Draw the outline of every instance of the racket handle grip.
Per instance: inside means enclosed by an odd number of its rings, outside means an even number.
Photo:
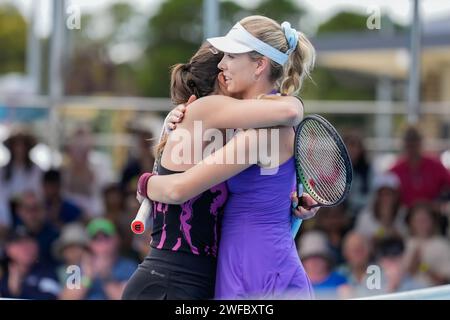
[[[294,239],[295,239],[296,236],[299,230],[303,220],[293,215],[291,215],[291,233]]]
[[[297,185],[296,195],[299,201],[298,203],[296,202],[292,202],[292,208],[295,209],[296,209],[300,206],[302,206],[303,200],[303,195],[302,197],[303,191],[303,184],[299,183]]]
[[[145,231],[146,223],[146,222],[150,216],[152,207],[150,201],[146,198],[141,204],[141,205],[138,211],[134,220],[132,221],[131,226],[131,230],[136,234],[141,234]]]

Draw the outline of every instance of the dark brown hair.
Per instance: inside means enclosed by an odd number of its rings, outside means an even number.
[[[171,99],[174,105],[181,104],[187,102],[190,96],[194,95],[199,98],[209,95],[215,90],[217,77],[220,71],[218,65],[223,56],[223,53],[219,52],[208,43],[205,42],[190,60],[188,64],[177,64],[172,67],[171,72],[171,86],[170,84]],[[161,154],[167,141],[167,133],[162,138],[161,142],[156,147],[156,158],[158,158]]]

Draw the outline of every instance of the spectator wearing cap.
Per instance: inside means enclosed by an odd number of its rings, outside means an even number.
[[[401,207],[399,192],[400,183],[396,175],[388,172],[377,175],[374,179],[373,190],[374,190],[373,197],[370,202],[362,212],[358,216],[355,226],[356,231],[370,239],[376,241],[385,237],[392,236],[404,236],[406,233],[405,216],[406,214],[404,208]]]
[[[6,201],[7,207],[2,209],[9,211],[2,215],[7,217],[3,219],[3,224],[7,224],[10,227],[15,224],[15,209],[16,201],[24,191],[32,191],[39,195],[41,191],[41,182],[42,170],[30,159],[30,151],[37,143],[35,137],[25,128],[21,126],[13,127],[11,134],[3,143],[10,152],[10,158],[8,162],[4,167],[0,168],[0,201]]]
[[[331,251],[330,250],[327,238],[324,233],[317,231],[309,231],[300,238],[300,248],[299,252],[303,264],[313,286],[316,298],[321,299],[337,299],[337,289],[347,282],[345,277],[333,270],[335,260]]]
[[[90,240],[89,245],[91,253],[90,257],[86,260],[84,269],[91,277],[86,299],[96,300],[101,299],[109,299],[113,300],[120,299],[126,283],[137,267],[137,263],[119,255],[119,240],[115,226],[110,220],[102,218],[98,218],[91,221],[87,227],[87,232]]]
[[[35,237],[39,246],[40,256],[39,254],[39,259],[46,263],[56,265],[56,261],[51,252],[51,247],[54,241],[58,238],[59,234],[57,230],[48,220],[47,213],[40,198],[32,191],[24,192],[18,201],[17,209],[18,219],[18,225],[23,225],[29,234]]]
[[[405,247],[402,238],[392,236],[384,239],[379,242],[377,248],[377,263],[381,268],[382,272],[381,287],[381,293],[386,294],[405,291],[420,289],[425,287],[425,284],[417,281],[413,278],[405,268],[404,261],[404,257]]]
[[[406,247],[405,262],[410,273],[419,281],[425,282],[431,285],[442,285],[450,282],[450,246],[448,240],[438,233],[438,215],[433,210],[429,203],[418,203],[411,208],[407,216],[407,221],[409,228],[410,236],[407,240]]]
[[[54,269],[38,262],[39,252],[39,248],[37,243],[33,236],[29,235],[24,228],[20,227],[11,232],[7,238],[5,248],[6,259],[4,272],[0,279],[0,297],[23,299],[56,299],[60,289]]]
[[[404,148],[404,154],[390,170],[400,179],[400,190],[401,202],[409,208],[418,202],[425,201],[436,201],[441,194],[450,189],[450,173],[437,158],[423,153],[422,148],[422,137],[419,131],[415,127],[409,127],[406,131],[403,138]]]
[[[57,272],[60,285],[63,289],[59,295],[59,299],[75,299],[86,294],[85,293],[86,287],[81,285],[86,283],[86,279],[82,277],[79,281],[79,287],[68,286],[69,276],[71,275],[69,267],[74,266],[81,268],[83,267],[83,260],[88,254],[88,237],[84,226],[79,223],[72,223],[63,227],[61,234],[57,241],[54,243],[53,248],[54,256],[63,263],[58,268]],[[85,270],[81,270],[81,275],[85,276]],[[80,291],[75,293],[72,291]]]
[[[62,195],[62,186],[60,170],[50,169],[43,174],[42,184],[44,204],[50,221],[59,230],[65,224],[81,221],[83,216],[80,207]]]

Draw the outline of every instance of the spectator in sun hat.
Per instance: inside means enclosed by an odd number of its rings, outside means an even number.
[[[5,249],[5,269],[3,274],[0,279],[0,297],[24,299],[55,299],[59,293],[60,287],[54,269],[44,264],[39,262],[39,247],[34,237],[27,232],[24,227],[18,227],[10,232],[6,240]]]
[[[88,243],[89,239],[84,227],[81,223],[72,223],[63,227],[61,234],[53,246],[53,252],[55,257],[70,264],[76,264],[80,260],[73,258],[81,255],[79,253],[67,254],[72,247],[84,249],[88,249]]]
[[[334,271],[335,258],[330,248],[327,237],[324,233],[317,231],[309,231],[300,238],[300,245],[299,252],[302,262],[314,288],[316,298],[321,299],[336,299],[337,297],[336,292],[337,288],[346,283],[346,278]]]
[[[3,143],[10,153],[10,158],[8,162],[4,167],[0,168],[0,199],[6,202],[11,215],[7,222],[9,226],[14,225],[16,221],[15,208],[17,198],[25,191],[32,191],[39,195],[41,191],[41,187],[40,183],[42,174],[42,170],[31,160],[30,153],[31,149],[37,144],[37,140],[29,129],[21,125],[16,125],[11,130],[9,137]]]
[[[60,298],[65,298],[68,294],[67,290],[73,290],[73,288],[67,286],[69,276],[71,275],[71,270],[68,268],[75,266],[81,268],[83,260],[88,253],[88,237],[84,226],[79,223],[72,223],[63,227],[60,236],[54,244],[52,249],[55,257],[62,263],[57,270],[58,278],[62,288],[64,288],[60,294]]]

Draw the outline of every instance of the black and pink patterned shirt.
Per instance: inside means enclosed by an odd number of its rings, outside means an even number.
[[[152,248],[175,251],[180,251],[197,255],[217,257],[219,234],[219,221],[227,199],[228,193],[226,183],[224,182],[215,186],[180,205],[171,205],[158,202],[153,202],[153,221],[152,240],[151,244]],[[159,163],[158,170],[158,175],[168,175],[180,172],[171,171],[165,168]]]

